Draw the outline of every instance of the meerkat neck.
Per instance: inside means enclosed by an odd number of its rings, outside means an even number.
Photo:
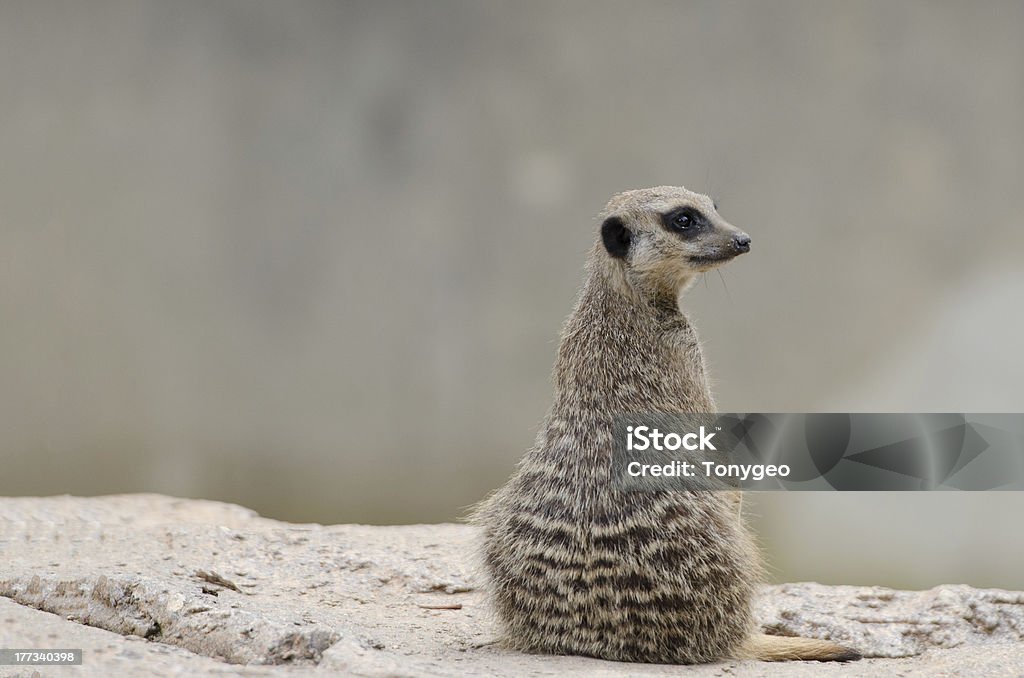
[[[590,274],[586,286],[602,290],[617,301],[629,306],[631,310],[642,313],[646,310],[652,319],[670,320],[674,317],[683,315],[679,302],[682,293],[690,284],[691,278],[655,284],[645,284],[630,280],[623,268],[614,262],[599,259],[590,266]]]
[[[651,309],[655,316],[663,317],[682,314],[679,304],[680,297],[692,282],[693,276],[667,276],[650,280],[631,280],[623,267],[616,262],[601,256],[596,247],[587,266],[590,273],[588,284],[603,285],[610,291],[617,293],[631,305]]]
[[[575,308],[564,326],[554,373],[555,393],[553,413],[557,416],[573,411],[578,418],[584,412],[588,417],[605,418],[610,412],[635,411],[686,401],[709,402],[699,346],[686,316],[679,309],[676,299],[645,297],[632,286],[619,269],[599,260],[593,262]],[[679,353],[682,345],[691,345],[692,351]]]

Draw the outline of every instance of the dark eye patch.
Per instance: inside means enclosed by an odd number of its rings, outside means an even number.
[[[693,238],[709,228],[709,221],[701,211],[691,206],[684,206],[669,211],[660,215],[663,226],[668,230],[686,239]]]

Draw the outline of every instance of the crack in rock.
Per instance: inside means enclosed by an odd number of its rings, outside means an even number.
[[[325,650],[340,639],[341,635],[331,628],[287,620],[276,620],[239,608],[214,609],[204,604],[200,597],[170,591],[168,587],[141,577],[122,578],[101,576],[95,579],[49,580],[34,575],[29,580],[11,579],[0,581],[0,594],[22,605],[62,616],[73,621],[127,636],[136,636],[181,647],[196,653],[236,664],[317,664]],[[305,628],[296,630],[297,623]]]

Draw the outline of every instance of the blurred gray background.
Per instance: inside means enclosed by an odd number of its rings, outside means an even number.
[[[0,17],[0,494],[153,492],[239,502],[272,517],[296,521],[396,523],[453,520],[508,476],[547,408],[558,329],[573,302],[599,209],[616,190],[669,183],[713,194],[724,216],[753,235],[753,253],[696,285],[684,301],[703,337],[722,409],[736,411],[1024,411],[1023,265],[1024,2],[987,2],[192,2],[4,2]],[[942,581],[1024,589],[1020,494],[773,494],[747,499],[777,579],[925,587]]]

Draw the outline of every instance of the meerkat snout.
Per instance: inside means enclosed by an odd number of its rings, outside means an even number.
[[[698,196],[689,198],[668,211],[659,213],[658,219],[666,233],[656,233],[656,237],[672,236],[682,242],[679,251],[697,271],[703,271],[725,262],[740,254],[749,252],[751,240],[750,236],[726,221],[718,214],[716,205],[704,196]],[[710,208],[705,204],[711,202]]]
[[[733,237],[732,244],[733,248],[738,254],[745,253],[750,251],[751,238],[747,234],[743,233]]]

